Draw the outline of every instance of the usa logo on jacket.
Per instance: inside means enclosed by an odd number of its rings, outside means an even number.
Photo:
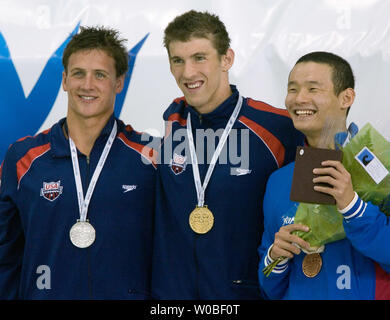
[[[174,152],[173,158],[170,163],[170,165],[172,172],[176,175],[181,174],[184,170],[185,172],[186,164],[186,157],[184,156],[179,155],[175,153]]]
[[[56,181],[58,182],[43,182],[43,188],[41,188],[40,196],[42,196],[46,199],[50,201],[53,201],[57,199],[62,193],[63,187],[59,184],[61,184],[61,181]]]

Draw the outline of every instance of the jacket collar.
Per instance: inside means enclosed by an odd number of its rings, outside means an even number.
[[[62,118],[51,128],[50,135],[51,152],[53,157],[70,157],[70,152],[69,141],[67,137],[64,133],[64,128],[67,133],[66,118]],[[105,126],[102,130],[99,136],[95,142],[94,147],[99,144],[105,143],[109,136],[111,132],[113,126],[116,119],[112,114]],[[118,133],[120,130],[118,122]]]
[[[230,85],[232,92],[232,94],[223,102],[215,109],[212,112],[201,115],[202,121],[204,124],[209,123],[211,124],[223,120],[227,121],[230,117],[239,98],[239,93],[235,85]],[[188,112],[190,112],[192,121],[195,119],[200,119],[200,115],[195,108],[188,104]]]
[[[349,142],[358,132],[358,126],[353,122],[351,122],[346,132],[340,132],[335,134],[334,141],[336,149],[339,149],[345,147]]]
[[[348,127],[347,131],[335,133],[334,140],[335,147],[337,150],[342,148],[346,146],[353,137],[357,134],[359,130],[357,125],[353,122],[351,122],[351,123]],[[308,146],[308,142],[305,136],[304,146]]]

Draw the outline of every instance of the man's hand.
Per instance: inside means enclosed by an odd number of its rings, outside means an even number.
[[[349,173],[342,164],[341,162],[332,160],[328,160],[321,163],[325,168],[317,168],[313,170],[313,173],[321,176],[314,178],[313,181],[315,183],[328,183],[333,187],[314,186],[314,190],[328,194],[334,197],[336,201],[337,207],[340,210],[344,209],[350,204],[353,199],[355,194],[353,188],[351,177]]]
[[[274,261],[280,257],[291,258],[295,255],[299,255],[301,251],[294,243],[298,245],[303,248],[308,249],[310,248],[310,244],[299,237],[290,233],[297,230],[308,232],[309,228],[308,227],[300,224],[292,224],[285,226],[281,227],[275,235],[275,239],[272,248],[270,252],[270,256]]]

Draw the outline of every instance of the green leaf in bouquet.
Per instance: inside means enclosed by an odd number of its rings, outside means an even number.
[[[345,236],[343,225],[343,218],[334,205],[324,205],[304,203],[300,203],[294,218],[294,223],[302,224],[307,226],[311,229],[307,232],[299,231],[295,231],[292,233],[297,235],[304,240],[310,243],[311,247],[319,247],[325,244],[343,239]]]
[[[354,188],[362,200],[371,202],[375,205],[381,206],[390,193],[390,175],[388,175],[378,184],[375,182],[359,162],[354,157],[366,146],[381,162],[389,171],[390,167],[390,142],[385,139],[382,135],[369,124],[366,124],[343,149],[343,165],[351,175]]]

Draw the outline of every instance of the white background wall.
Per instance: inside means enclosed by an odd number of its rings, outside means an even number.
[[[390,68],[390,1],[386,0],[199,0],[173,0],[169,1],[147,0],[0,0],[0,30],[5,38],[25,92],[28,96],[48,59],[81,20],[81,25],[104,25],[118,29],[128,41],[127,46],[131,48],[148,33],[150,34],[137,57],[136,64],[121,115],[122,119],[137,130],[159,135],[163,133],[162,113],[174,98],[182,95],[170,73],[166,51],[162,43],[164,27],[177,15],[191,9],[206,10],[218,14],[226,26],[232,39],[232,47],[236,54],[235,63],[230,73],[231,83],[236,84],[242,94],[284,108],[284,102],[288,73],[294,63],[301,55],[314,50],[331,51],[344,57],[350,62],[355,72],[357,97],[349,116],[349,121],[355,121],[360,126],[369,121],[386,136],[390,138],[389,113],[390,92],[388,79]],[[52,110],[39,130],[46,129],[66,114],[67,102],[65,93],[61,89]]]

